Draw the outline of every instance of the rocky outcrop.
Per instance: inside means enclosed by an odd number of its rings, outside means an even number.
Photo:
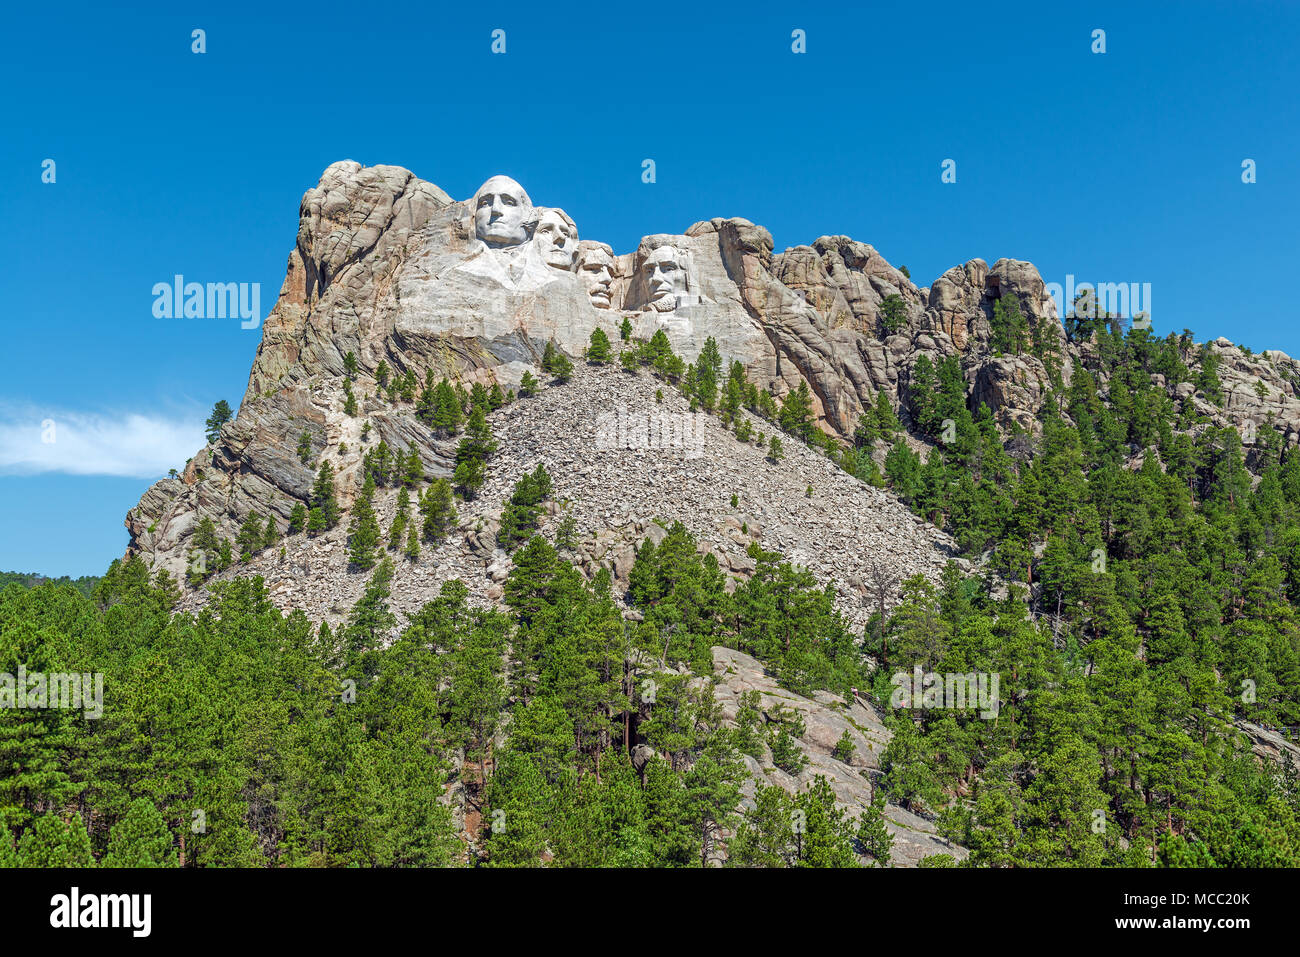
[[[542,463],[552,476],[553,491],[543,532],[551,537],[564,519],[573,519],[573,545],[563,554],[590,576],[607,567],[625,585],[636,547],[646,538],[660,542],[673,522],[681,521],[733,580],[743,578],[756,567],[747,550],[751,541],[809,569],[821,582],[836,587],[838,609],[859,632],[874,608],[868,594],[871,563],[880,563],[901,579],[918,573],[935,581],[957,550],[949,537],[918,518],[889,494],[861,483],[810,448],[790,441],[784,459],[773,464],[754,442],[742,443],[713,416],[690,413],[686,400],[651,376],[579,363],[570,383],[546,387],[534,398],[518,400],[488,416],[500,449],[491,461],[487,481],[473,501],[458,503],[458,531],[435,549],[427,546],[417,561],[398,558],[392,589],[395,609],[412,613],[433,597],[446,579],[462,578],[472,601],[485,606],[498,602],[511,564],[495,542],[498,519],[519,478]],[[342,525],[313,539],[297,534],[283,540],[284,556],[273,548],[214,577],[214,583],[236,575],[261,574],[279,608],[300,608],[314,621],[339,622],[362,593],[367,575],[349,571],[345,531]],[[356,419],[330,411],[327,458],[335,463],[350,496],[362,455],[379,441],[376,431],[363,443]],[[455,440],[439,440],[427,434],[414,436],[430,474],[449,474]],[[396,491],[380,488],[374,504],[386,531],[395,509]],[[689,443],[663,443],[663,421],[685,426]],[[194,610],[206,602],[208,585],[186,596],[181,607]],[[208,484],[207,478],[181,494],[194,495]],[[391,445],[399,432],[392,425],[385,428]],[[340,439],[350,448],[345,456],[336,452]],[[755,418],[756,430],[771,430]]]
[[[764,745],[762,758],[744,755],[750,777],[743,787],[742,808],[751,809],[757,784],[777,785],[793,793],[806,788],[818,775],[825,778],[834,792],[837,804],[854,818],[870,806],[881,756],[892,735],[881,721],[881,715],[861,696],[848,701],[822,690],[807,698],[780,687],[757,660],[732,648],[712,648],[716,676],[715,697],[721,706],[724,723],[734,726],[744,693],[758,691],[764,721],[770,721],[777,708],[800,713],[806,730],[796,743],[807,759],[807,766],[797,775],[790,775],[773,764],[770,752]],[[893,841],[891,856],[894,866],[912,867],[928,855],[947,854],[961,861],[969,851],[938,836],[934,823],[897,805],[887,803],[884,813]],[[832,753],[846,731],[855,746],[848,760],[843,762]]]
[[[232,539],[249,512],[276,516],[283,532],[292,504],[305,498],[314,474],[295,454],[302,433],[309,434],[313,460],[333,463],[346,505],[359,458],[361,419],[393,447],[418,449],[432,475],[446,472],[449,454],[409,412],[380,398],[376,375],[382,363],[394,373],[514,386],[537,366],[548,341],[577,357],[598,327],[617,342],[617,329],[626,318],[639,339],[662,329],[677,352],[692,361],[713,336],[725,361],[740,360],[751,378],[778,399],[807,381],[820,427],[843,438],[851,435],[864,408],[882,392],[909,423],[905,397],[918,359],[960,358],[971,406],[987,404],[999,424],[1034,432],[1051,380],[1043,361],[1030,355],[1001,355],[991,348],[992,320],[998,301],[1014,297],[1023,316],[1054,336],[1065,383],[1094,346],[1067,342],[1041,276],[1028,262],[970,260],[920,289],[872,246],[843,236],[825,236],[775,255],[769,231],[742,218],[716,218],[695,223],[682,234],[652,234],[622,256],[597,240],[579,238],[580,226],[555,207],[535,206],[520,184],[496,176],[463,202],[396,166],[365,167],[350,161],[333,164],[302,198],[298,233],[278,300],[267,319],[238,416],[174,478],[154,484],[128,514],[129,554],[143,554],[178,578],[184,573],[190,536],[203,515],[214,519],[222,536]],[[1271,422],[1291,442],[1300,442],[1300,363],[1276,352],[1252,355],[1221,339],[1208,346],[1219,359],[1225,401],[1216,406],[1189,382],[1163,383],[1172,399],[1190,398],[1211,423],[1253,430]],[[350,352],[360,365],[353,384],[363,416],[343,414],[344,360]],[[883,304],[892,297],[898,308],[886,329]]]

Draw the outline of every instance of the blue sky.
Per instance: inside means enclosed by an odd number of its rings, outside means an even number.
[[[19,5],[8,11],[0,48],[4,117],[0,162],[6,227],[0,234],[0,294],[8,360],[0,388],[0,570],[98,574],[127,544],[121,519],[148,485],[201,446],[202,421],[216,399],[240,400],[260,332],[240,329],[239,320],[155,319],[151,288],[179,273],[191,281],[260,283],[262,315],[272,308],[296,233],[298,201],[329,163],[342,159],[402,165],[463,199],[493,172],[514,175],[537,203],[564,207],[587,237],[627,252],[644,233],[675,232],[710,216],[743,216],[769,227],[779,249],[838,232],[872,244],[922,285],[970,257],[1030,259],[1048,281],[1151,282],[1153,327],[1300,354],[1300,331],[1290,284],[1296,256],[1300,4],[1278,3],[752,4],[255,4],[231,3],[122,8],[99,4]],[[1244,158],[1256,160],[1258,183],[1240,182]],[[791,53],[791,31],[806,30],[807,53]],[[956,160],[957,183],[940,183],[941,163]],[[506,30],[506,54],[490,52],[493,29]],[[206,30],[206,54],[191,53],[193,29]],[[641,183],[644,158],[656,160],[657,183]],[[1106,53],[1091,53],[1093,29],[1106,30]],[[57,441],[41,444],[43,420],[56,422]],[[56,182],[42,183],[43,160],[55,159]]]

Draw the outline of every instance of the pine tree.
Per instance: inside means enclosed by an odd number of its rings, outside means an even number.
[[[241,561],[248,562],[262,547],[265,527],[259,515],[255,512],[250,512],[242,526],[236,539],[236,543]]]
[[[306,506],[301,502],[295,502],[290,516],[287,534],[291,535],[299,533],[305,530],[307,526],[308,515]]]
[[[785,457],[783,451],[782,443],[776,435],[770,436],[770,444],[767,459],[775,464],[780,461]]]
[[[632,325],[629,318],[625,316],[620,325],[620,334],[621,338],[625,343],[631,339],[633,330]]]
[[[369,497],[363,494],[357,497],[352,509],[352,516],[349,528],[349,557],[351,565],[362,570],[368,570],[375,565],[381,537],[381,531]]]
[[[388,538],[388,548],[393,549],[400,548],[403,544],[410,516],[410,495],[405,487],[401,487],[398,493],[393,521],[390,526]]]
[[[463,405],[455,390],[445,378],[437,384],[432,394],[433,408],[430,424],[443,437],[457,434],[464,420]]]
[[[416,448],[412,447],[406,457],[402,477],[403,488],[418,489],[425,477],[422,458]]]
[[[519,390],[520,397],[530,397],[536,394],[540,386],[538,380],[532,375],[530,371],[525,371],[521,378]]]
[[[217,440],[222,426],[233,419],[234,415],[227,401],[223,399],[217,402],[214,406],[212,412],[205,422],[206,430],[206,437],[209,444],[213,443]]]
[[[591,334],[589,347],[587,351],[587,358],[589,362],[600,364],[607,362],[612,358],[612,346],[608,337],[603,330],[598,327]]]
[[[200,521],[191,540],[191,551],[189,565],[190,577],[192,581],[199,581],[217,570],[219,555],[219,543],[215,524],[209,516],[204,516]]]
[[[876,866],[888,867],[890,863],[893,838],[887,826],[884,815],[885,801],[883,793],[876,787],[873,791],[870,807],[865,809],[858,819],[857,838],[866,854],[872,858]]]
[[[722,361],[715,338],[711,336],[706,339],[695,368],[695,383],[694,394],[698,399],[699,405],[707,411],[712,411],[717,402],[718,392],[718,379],[722,369]]]
[[[125,816],[112,827],[102,866],[113,868],[157,868],[178,867],[178,862],[173,837],[161,815],[151,801],[142,797],[132,802]]]
[[[33,828],[24,833],[17,845],[17,857],[23,867],[34,868],[91,868],[95,866],[89,836],[80,816],[74,813],[69,821],[65,821],[52,812],[37,817]],[[0,836],[0,840],[7,840],[7,836]]]
[[[304,430],[300,435],[297,451],[300,462],[305,465],[309,463],[312,455],[312,441],[310,431]]]
[[[335,496],[333,466],[327,461],[321,464],[317,477],[312,489],[310,502],[312,511],[318,511],[324,527],[320,530],[333,528],[337,524],[339,516],[339,509]]]
[[[271,548],[277,545],[280,540],[280,535],[277,523],[274,515],[270,515],[267,520],[261,543],[261,548]]]
[[[807,381],[801,379],[797,388],[787,394],[783,401],[779,415],[779,423],[782,429],[807,441],[812,435],[812,413],[811,394]]]
[[[886,336],[894,335],[903,329],[907,322],[907,309],[906,304],[902,297],[897,294],[890,294],[882,300],[880,310],[880,325],[882,334]]]
[[[358,359],[352,351],[348,351],[344,357],[344,367],[345,373],[349,379],[354,379],[358,376],[359,366]]]
[[[554,353],[549,370],[556,382],[565,383],[569,381],[573,372],[573,363],[563,352],[557,349]]]
[[[454,506],[451,485],[446,479],[438,478],[428,487],[420,501],[420,510],[422,518],[422,535],[427,541],[436,542],[446,537],[457,521],[457,514]]]

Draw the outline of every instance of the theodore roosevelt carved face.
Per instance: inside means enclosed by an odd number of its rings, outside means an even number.
[[[502,247],[519,245],[529,238],[527,225],[532,215],[532,203],[527,193],[519,183],[507,176],[499,175],[492,177],[479,188],[472,203],[476,237],[491,247]]]
[[[612,287],[614,275],[614,259],[611,251],[606,246],[593,244],[583,250],[580,262],[579,273],[585,284],[593,306],[600,309],[612,309]]]

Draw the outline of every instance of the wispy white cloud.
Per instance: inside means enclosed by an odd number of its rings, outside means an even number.
[[[171,468],[182,469],[186,460],[205,444],[202,413],[167,417],[132,413],[84,413],[27,406],[16,407],[5,404],[0,405],[0,474],[25,475],[56,472],[65,474],[147,478],[163,476]]]

